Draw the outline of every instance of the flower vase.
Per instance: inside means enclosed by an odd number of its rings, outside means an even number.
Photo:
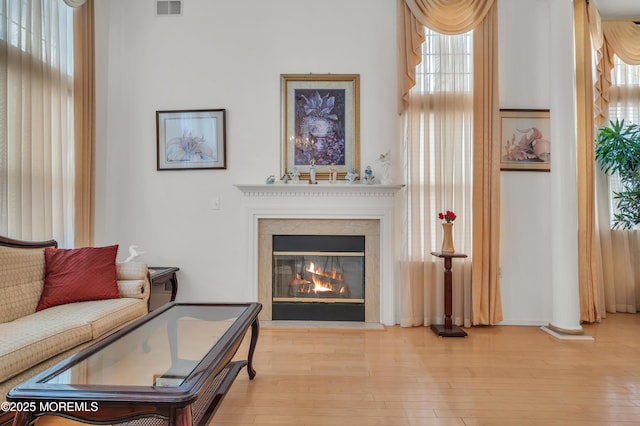
[[[441,251],[443,253],[454,253],[455,251],[453,243],[452,230],[453,226],[453,222],[442,222],[443,232],[443,239]]]

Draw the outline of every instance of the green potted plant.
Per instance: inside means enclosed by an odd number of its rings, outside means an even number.
[[[617,206],[618,212],[614,214],[614,228],[632,229],[640,223],[640,128],[635,124],[625,124],[624,120],[611,121],[609,126],[601,128],[598,133],[595,146],[595,157],[603,171],[609,175],[617,175],[623,189],[613,194]]]

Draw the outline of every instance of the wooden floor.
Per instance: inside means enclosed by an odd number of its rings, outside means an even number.
[[[212,421],[212,425],[457,425],[640,425],[640,315],[610,314],[602,323],[584,326],[585,332],[595,338],[593,342],[557,340],[537,327],[498,326],[467,329],[469,336],[465,338],[438,338],[426,327],[412,328],[389,327],[384,330],[261,329],[254,362],[258,374],[252,382],[242,370]],[[239,354],[246,358],[247,338]]]

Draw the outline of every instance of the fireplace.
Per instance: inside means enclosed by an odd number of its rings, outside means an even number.
[[[365,323],[379,323],[390,325],[397,323],[395,308],[397,274],[395,258],[397,226],[395,215],[396,193],[403,187],[399,185],[330,184],[321,182],[315,185],[275,184],[238,184],[234,185],[243,193],[243,213],[246,218],[245,235],[247,247],[251,249],[246,253],[248,266],[247,295],[249,300],[256,300],[264,306],[258,318],[263,321],[272,321],[273,261],[273,235],[365,235]]]
[[[272,278],[272,319],[277,320],[314,320],[365,321],[365,235],[273,235]]]
[[[263,304],[261,320],[275,320],[273,309],[277,310],[284,307],[280,305],[287,302],[279,298],[290,298],[289,289],[292,274],[298,273],[300,267],[293,263],[298,256],[311,257],[316,254],[303,254],[299,252],[319,252],[323,255],[316,258],[315,266],[330,262],[325,253],[336,253],[336,247],[322,246],[311,249],[307,246],[285,247],[289,258],[286,262],[274,258],[274,252],[282,254],[282,247],[274,247],[274,236],[297,236],[305,242],[307,236],[320,236],[327,237],[338,236],[345,237],[354,236],[364,243],[364,257],[355,254],[362,251],[360,247],[344,251],[345,241],[339,243],[340,264],[357,260],[362,261],[363,275],[359,275],[363,281],[364,289],[360,290],[353,286],[349,288],[350,298],[327,297],[320,301],[320,296],[312,295],[315,303],[296,301],[302,303],[294,309],[303,310],[323,310],[322,314],[326,321],[333,321],[345,314],[340,313],[331,319],[332,310],[342,309],[346,303],[360,306],[347,306],[349,310],[364,309],[364,322],[380,323],[380,221],[373,219],[317,219],[295,218],[260,218],[258,222],[258,297],[258,301]],[[280,293],[275,289],[278,302],[274,302],[274,279],[276,275],[281,275]],[[363,304],[358,301],[348,299],[365,299]]]

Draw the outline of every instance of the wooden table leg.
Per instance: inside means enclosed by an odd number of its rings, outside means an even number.
[[[31,412],[27,410],[22,410],[24,411],[17,411],[13,420],[13,426],[26,426],[31,422],[32,418],[32,412]]]
[[[452,315],[452,270],[451,272],[452,264],[452,259],[448,257],[444,259],[444,281],[445,303],[445,318],[444,325],[446,330],[451,330],[453,326]]]
[[[177,295],[178,287],[178,281],[176,272],[173,272],[171,279],[170,277],[171,287],[171,294],[170,301],[175,301]]]
[[[258,338],[259,332],[259,322],[257,318],[253,322],[251,328],[252,329],[251,334],[251,338],[248,356],[247,363],[247,369],[250,380],[253,380],[256,374],[256,372],[253,367],[252,360],[253,362],[253,357]]]
[[[189,404],[188,406],[175,409],[175,417],[173,422],[169,421],[169,426],[192,426],[192,416],[191,407]]]

